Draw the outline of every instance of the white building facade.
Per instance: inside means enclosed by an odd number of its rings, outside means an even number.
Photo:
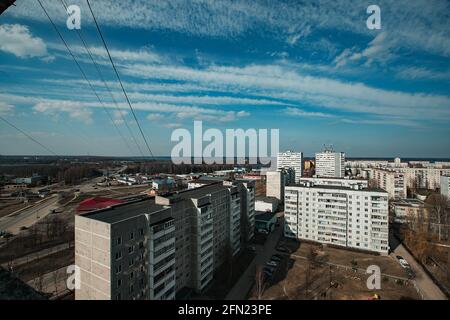
[[[450,198],[450,176],[441,176],[440,179],[440,193],[448,198]]]
[[[307,183],[302,185],[287,186],[285,192],[285,228],[284,233],[286,237],[313,241],[350,248],[377,252],[381,254],[388,254],[389,249],[388,240],[388,194],[384,190],[363,188],[355,185],[353,188],[317,185]]]
[[[316,153],[315,158],[315,173],[317,177],[332,177],[343,178],[345,175],[345,154],[341,152],[325,151],[318,153]]]
[[[304,153],[300,152],[287,151],[285,152],[278,153],[277,158],[277,168],[278,170],[285,169],[293,169],[294,173],[294,182],[298,183],[303,173],[303,154]]]

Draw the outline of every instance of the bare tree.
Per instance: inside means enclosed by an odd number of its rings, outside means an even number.
[[[58,293],[58,270],[55,270],[52,274],[54,282],[55,288],[55,297]]]
[[[442,225],[448,224],[448,220],[449,212],[448,208],[449,206],[449,202],[447,197],[440,194],[432,194],[427,198],[426,202],[429,210],[430,216],[436,222],[438,226],[438,238],[440,242],[443,238],[442,231]],[[445,232],[446,239],[448,237],[447,232]],[[447,229],[444,230],[447,231]]]
[[[262,299],[262,296],[264,292],[264,274],[261,266],[257,266],[256,270],[255,279],[255,287],[257,299],[260,300]]]

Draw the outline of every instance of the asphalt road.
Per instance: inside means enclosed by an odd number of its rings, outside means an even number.
[[[253,285],[255,280],[256,272],[256,267],[259,266],[264,267],[265,263],[270,260],[271,256],[276,253],[275,248],[283,230],[283,224],[280,222],[280,226],[276,227],[274,231],[268,236],[264,246],[256,245],[256,255],[252,262],[234,286],[230,291],[224,300],[244,300],[247,298],[247,294]]]
[[[35,204],[31,207],[21,211],[17,213],[13,213],[0,219],[0,231],[7,231],[15,234],[19,233],[21,227],[30,227],[38,221],[47,215],[54,209],[58,207],[58,203],[59,196],[55,195]]]
[[[390,231],[390,246],[394,249],[390,256],[397,260],[396,256],[398,255],[403,257],[409,264],[416,275],[414,281],[420,292],[424,300],[447,300],[447,298],[437,285],[435,284],[422,267],[416,260],[393,235]]]

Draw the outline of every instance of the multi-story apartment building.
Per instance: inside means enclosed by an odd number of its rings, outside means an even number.
[[[425,224],[428,216],[428,210],[424,202],[418,199],[402,199],[391,203],[391,207],[393,215],[393,220],[398,223],[409,224],[413,227],[415,223],[421,223]]]
[[[361,179],[333,178],[328,178],[308,177],[303,177],[300,179],[300,183],[304,183],[309,182],[316,185],[322,185],[346,187],[360,186],[362,188],[367,188],[368,186],[368,180]]]
[[[76,263],[81,269],[81,288],[76,291],[76,299],[173,299],[176,293],[185,288],[190,288],[200,293],[212,282],[214,271],[226,261],[236,255],[254,232],[254,181],[217,181],[194,189],[189,189],[168,195],[122,204],[76,217],[75,221],[76,243]]]
[[[175,275],[174,271],[175,255],[175,237],[173,219],[169,208],[156,204],[154,199],[119,205],[107,209],[95,211],[75,218],[75,263],[80,269],[81,288],[74,291],[76,300],[95,299],[173,299],[175,295]]]
[[[282,170],[272,171],[267,171],[266,174],[266,196],[269,197],[274,197],[282,201],[284,200],[284,188],[286,184],[287,176],[287,175],[284,169],[280,169]]]
[[[387,254],[389,249],[388,240],[388,195],[386,191],[380,189],[362,188],[357,185],[350,187],[344,187],[321,185],[316,185],[310,182],[302,184],[286,186],[285,195],[285,228],[284,233],[286,237],[315,241],[322,243],[363,250],[378,252],[382,254]]]
[[[336,152],[328,150],[318,153],[316,153],[315,158],[315,173],[317,177],[332,177],[343,178],[345,175],[345,154],[342,152]]]
[[[369,169],[370,173],[370,177],[375,183],[377,187],[382,189],[388,192],[390,199],[403,199],[407,197],[407,185],[404,173],[399,172],[380,169]]]
[[[277,170],[286,169],[293,169],[293,180],[289,181],[290,183],[294,182],[298,182],[301,177],[303,173],[303,152],[294,152],[289,150],[287,151],[278,153],[277,158]]]
[[[444,176],[444,175],[440,177],[440,193],[450,199],[450,176]]]
[[[440,187],[440,179],[441,175],[450,175],[450,169],[426,168],[419,168],[410,167],[406,168],[396,168],[391,170],[404,174],[406,183],[408,188],[423,188],[428,189],[435,190]]]

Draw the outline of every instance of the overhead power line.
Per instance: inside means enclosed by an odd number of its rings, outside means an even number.
[[[90,4],[89,0],[86,0],[90,11],[92,15],[95,24],[102,41],[107,53],[112,66],[119,82],[130,109],[136,123],[138,127],[142,137],[150,154],[154,160],[154,157],[153,153],[150,148],[149,144],[145,136],[137,118],[135,113],[128,96],[123,85],[120,77],[112,58],[107,45],[100,28],[94,13]]]
[[[1,116],[0,115],[0,119],[6,123],[10,126],[18,131],[24,135],[29,139],[43,148],[47,151],[56,156],[58,156],[56,153],[49,148],[38,141],[30,135],[13,124]]]
[[[86,74],[68,45],[61,33],[53,21],[45,8],[40,0],[38,0],[39,5],[40,5],[51,24],[66,48],[72,58],[76,64],[83,77],[86,81],[100,103],[104,110],[107,114],[114,127],[115,127],[127,147],[131,152],[131,149],[128,143],[117,126],[109,112],[93,86],[90,81],[87,77]]]
[[[100,78],[107,90],[115,106],[116,111],[118,112],[122,120],[126,126],[129,133],[133,140],[136,145],[137,149],[142,157],[144,155],[131,129],[122,112],[119,107],[117,102],[113,94],[102,73],[100,68],[94,58],[85,40],[84,40],[82,31],[78,29],[75,29],[76,32],[92,62],[93,63],[98,74]],[[68,7],[65,1],[61,0],[61,2],[66,12]]]

